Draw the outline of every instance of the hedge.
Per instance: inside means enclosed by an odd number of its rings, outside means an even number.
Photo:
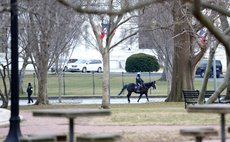
[[[149,72],[158,71],[160,67],[160,66],[156,57],[151,55],[142,53],[137,53],[139,54],[134,54],[128,57],[126,61],[125,71],[126,70],[128,72],[140,72],[138,71],[145,72]]]

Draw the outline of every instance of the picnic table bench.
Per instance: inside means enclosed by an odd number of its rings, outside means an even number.
[[[66,142],[67,140],[67,135],[63,133],[61,134],[49,134],[45,133],[47,134],[42,134],[36,135],[38,134],[32,134],[23,136],[20,138],[20,142]]]
[[[56,142],[56,137],[52,135],[44,135],[42,136],[25,136],[20,138],[20,142]]]
[[[79,136],[76,137],[76,141],[79,142],[113,142],[117,141],[121,138],[120,135],[116,134],[103,133],[101,134],[87,134]]]
[[[230,113],[230,105],[226,104],[222,104],[218,103],[220,104],[205,104],[199,105],[189,106],[187,109],[188,112],[199,113],[216,113],[220,115],[220,130],[221,138],[221,142],[225,142],[226,140],[225,128],[226,126],[226,120],[225,115],[229,113]]]
[[[180,134],[186,136],[193,136],[195,137],[195,141],[198,142],[203,142],[201,141],[205,138],[203,137],[211,136],[215,136],[213,135],[217,136],[218,135],[218,131],[212,128],[194,128],[190,129],[189,128],[185,129],[181,129],[180,131]]]

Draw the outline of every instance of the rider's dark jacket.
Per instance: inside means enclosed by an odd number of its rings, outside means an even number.
[[[144,82],[141,78],[139,74],[136,76],[136,84],[139,86]]]

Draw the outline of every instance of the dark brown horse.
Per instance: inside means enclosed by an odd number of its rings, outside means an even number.
[[[117,95],[121,95],[126,88],[128,92],[127,97],[129,104],[130,102],[130,97],[133,92],[139,94],[140,94],[138,99],[137,101],[138,103],[144,93],[146,96],[147,101],[149,102],[148,95],[148,91],[150,87],[153,87],[153,89],[156,89],[156,81],[151,81],[153,82],[148,82],[143,84],[140,88],[139,90],[137,86],[135,83],[131,83],[124,85],[119,94]]]

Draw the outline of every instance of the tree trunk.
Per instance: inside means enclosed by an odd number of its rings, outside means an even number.
[[[24,94],[24,88],[23,90],[24,83],[24,79],[26,67],[28,64],[28,57],[27,57],[23,60],[23,64],[21,70],[20,68],[19,77],[19,90],[21,94]]]
[[[230,67],[228,64],[227,72],[225,76],[225,78],[223,82],[222,81],[222,85],[221,83],[218,88],[215,92],[216,93],[212,94],[212,96],[205,102],[208,104],[212,103],[217,99],[219,94],[225,90],[228,85],[228,83],[230,79]]]
[[[109,65],[110,67],[109,62],[109,48],[104,48],[104,51],[102,55],[103,57],[102,56],[103,60],[103,76],[102,87],[103,91],[101,92],[103,92],[102,97],[102,103],[101,107],[105,109],[111,108],[109,107],[110,101],[109,103],[110,95],[110,74]]]
[[[193,69],[191,59],[191,51],[190,47],[191,47],[190,41],[190,37],[189,33],[190,29],[188,24],[185,18],[189,18],[185,16],[184,15],[184,14],[180,7],[181,3],[174,5],[174,9],[173,14],[174,22],[176,23],[174,27],[174,51],[173,64],[172,79],[171,86],[171,90],[166,100],[166,101],[171,102],[175,102],[182,101],[182,90],[184,89],[188,90],[192,90],[194,89],[193,80]]]
[[[49,50],[48,38],[45,38],[48,36],[44,36],[43,43],[39,46],[43,49],[41,51],[36,53],[36,56],[35,61],[37,65],[37,70],[38,88],[38,96],[37,100],[35,104],[40,105],[38,104],[42,104],[46,105],[50,102],[48,102],[47,87],[47,78],[48,64],[49,54],[48,50]]]
[[[62,90],[63,76],[63,72],[61,66],[58,71],[58,100],[60,104],[62,102],[61,98],[62,94]]]
[[[229,24],[227,18],[228,17],[224,15],[220,15],[221,26],[223,30],[224,31],[229,28]],[[230,98],[230,80],[227,81],[229,81],[228,84],[226,92],[226,95],[224,99],[227,100],[229,100]],[[228,6],[225,4],[225,2],[220,1],[220,6],[224,7]],[[227,66],[229,62],[229,58],[227,54],[226,53],[227,61]],[[228,32],[227,35],[230,35],[230,32]]]
[[[166,68],[163,68],[163,71],[159,80],[160,81],[166,81],[167,80],[166,75]]]
[[[38,76],[37,74],[38,80],[38,95],[37,100],[35,104],[40,105],[38,104],[42,104],[47,105],[48,103],[47,88],[47,68],[46,70],[44,66],[44,69],[38,69]]]
[[[9,99],[10,91],[8,92],[8,90],[6,80],[7,79],[6,72],[8,72],[8,69],[6,69],[6,66],[2,66],[3,68],[1,71],[0,69],[0,73],[2,80],[4,90],[3,90],[4,92],[4,94],[0,88],[0,95],[2,102],[2,103],[1,107],[3,108],[7,108],[9,103]],[[8,89],[10,90],[10,88]],[[10,83],[10,80],[9,81]]]
[[[0,107],[1,108],[7,108],[8,106],[8,102],[9,102],[5,96],[4,98],[4,95],[1,90],[0,88],[0,97],[2,101],[2,103]]]
[[[208,64],[207,64],[204,77],[203,80],[201,90],[198,98],[198,102],[199,104],[203,104],[205,102],[203,101],[205,97],[203,96],[205,96],[205,92],[207,88],[208,80],[210,76],[211,67],[213,63],[213,60],[214,56],[217,46],[214,48],[214,47],[210,49]]]

